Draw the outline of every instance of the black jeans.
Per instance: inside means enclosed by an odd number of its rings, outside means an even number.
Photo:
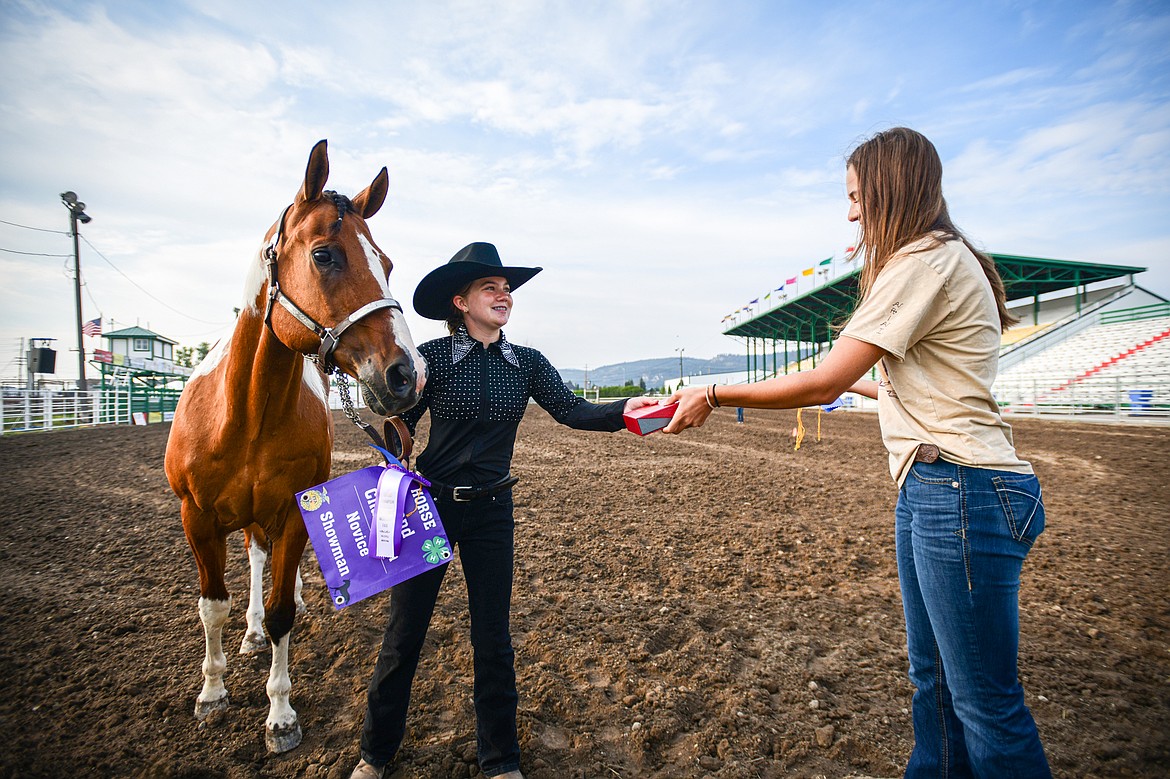
[[[457,549],[467,585],[474,663],[474,706],[476,710],[478,758],[482,772],[489,777],[519,769],[520,754],[516,727],[517,693],[509,623],[514,551],[513,540],[514,524],[511,491],[493,497],[466,503],[435,501],[451,545]],[[372,765],[383,766],[393,759],[404,739],[410,689],[447,565],[441,566],[392,587],[389,619],[368,693],[368,705],[361,741],[361,757]]]

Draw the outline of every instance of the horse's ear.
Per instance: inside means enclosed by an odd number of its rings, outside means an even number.
[[[353,198],[351,202],[364,219],[368,219],[378,212],[385,200],[388,190],[388,170],[383,167],[370,186]]]
[[[306,171],[303,186],[297,197],[298,201],[312,201],[320,197],[328,178],[329,168],[327,153],[327,139],[322,139],[316,143],[311,152]]]

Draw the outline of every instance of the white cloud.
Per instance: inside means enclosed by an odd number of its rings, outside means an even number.
[[[494,240],[508,261],[546,265],[547,271],[519,292],[511,335],[540,347],[563,368],[668,354],[681,343],[694,357],[742,348],[720,334],[722,317],[814,259],[838,252],[853,239],[844,215],[842,160],[852,142],[878,128],[901,122],[926,130],[945,154],[948,195],[959,223],[993,250],[1106,261],[1135,251],[1154,258],[1169,240],[1170,116],[1158,69],[1168,55],[1156,44],[1166,18],[1113,6],[1079,26],[1056,11],[999,9],[957,41],[934,41],[918,5],[885,14],[860,8],[848,14],[764,3],[696,4],[400,3],[284,4],[282,11],[225,0],[136,10],[119,6],[6,5],[0,12],[0,51],[8,78],[0,86],[0,219],[63,231],[66,221],[57,193],[75,189],[95,219],[82,232],[118,268],[167,304],[158,303],[82,248],[87,318],[100,312],[196,344],[237,304],[246,266],[265,230],[296,191],[312,143],[330,138],[331,187],[353,195],[385,164],[392,178],[387,205],[370,221],[375,239],[397,264],[390,288],[405,301],[420,278],[470,240]],[[0,254],[0,272],[15,301],[0,311],[0,346],[37,333],[72,341],[72,290],[63,259]],[[0,248],[70,253],[67,238],[0,226]],[[420,340],[442,331],[410,315]]]
[[[1019,199],[1025,195],[1043,200],[1115,193],[1165,197],[1170,191],[1166,173],[1170,168],[1170,106],[1151,107],[1147,104],[1133,103],[1103,103],[1067,116],[1060,122],[1032,128],[1009,142],[993,143],[980,140],[971,144],[960,156],[951,161],[948,174],[972,195]]]

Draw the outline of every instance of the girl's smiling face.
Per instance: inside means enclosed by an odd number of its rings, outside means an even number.
[[[513,302],[508,281],[503,277],[486,277],[474,281],[465,295],[456,295],[453,301],[456,307],[464,313],[464,319],[470,330],[491,331],[501,329],[508,322]]]

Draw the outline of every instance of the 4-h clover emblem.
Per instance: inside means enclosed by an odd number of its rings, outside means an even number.
[[[423,542],[421,549],[425,560],[432,565],[448,559],[451,557],[451,551],[444,538],[437,536]]]

